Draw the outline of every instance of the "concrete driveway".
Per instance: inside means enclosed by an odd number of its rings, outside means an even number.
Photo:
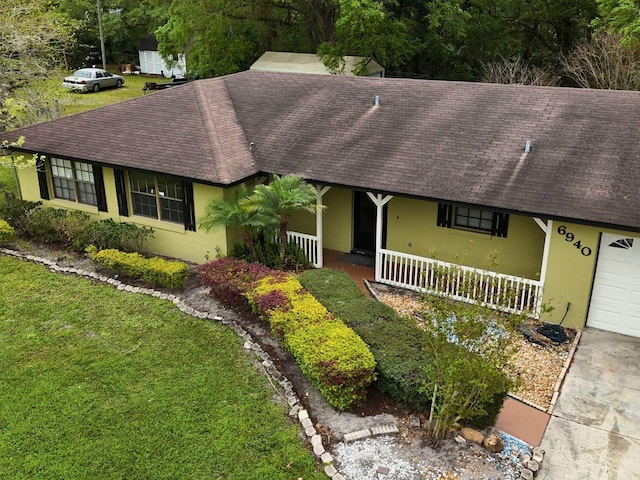
[[[640,339],[587,327],[583,332],[572,364],[567,374],[552,416],[541,443],[547,453],[537,480],[640,480]]]

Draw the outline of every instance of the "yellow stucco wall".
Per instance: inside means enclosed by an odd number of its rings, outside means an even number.
[[[353,203],[353,193],[351,190],[332,187],[323,195],[323,203],[325,206],[323,213],[323,242],[324,248],[346,252],[350,251],[352,247]],[[290,230],[313,235],[316,235],[316,216],[309,213],[301,213],[293,216],[290,220],[289,226]]]
[[[559,323],[565,314],[568,302],[570,307],[563,322],[563,326],[581,328],[585,325],[596,262],[599,238],[601,229],[594,227],[554,221],[552,229],[548,264],[543,296],[544,310],[551,308],[551,311],[543,311],[540,319],[553,323]],[[564,227],[563,231],[573,235],[573,240],[567,241],[567,234],[562,234],[558,231],[560,227]],[[586,247],[591,250],[589,255],[584,255],[582,250]],[[580,249],[575,245],[579,241]]]
[[[436,227],[437,203],[414,199],[395,197],[388,204],[387,229],[387,248],[393,250],[437,259],[532,279],[539,279],[544,245],[544,233],[531,217],[510,215],[507,239],[482,233],[452,228]],[[353,191],[332,187],[322,199],[326,207],[323,218],[324,248],[349,252],[353,245]],[[315,216],[310,214],[298,214],[290,220],[290,229],[301,233],[315,234]]]
[[[347,252],[352,249],[353,235],[353,192],[350,190],[333,187],[323,196],[323,202],[326,206],[326,210],[323,214],[323,240],[325,248],[338,251]]]
[[[499,272],[532,279],[538,279],[541,266],[544,243],[544,234],[532,218],[510,215],[507,239],[483,233],[437,226],[437,203],[399,197],[395,197],[388,203],[387,245],[388,249],[437,259],[483,269],[488,269]]]
[[[128,217],[119,217],[113,169],[109,168],[103,168],[103,173],[107,200],[108,212],[99,212],[96,207],[54,198],[47,201],[43,201],[43,205],[57,208],[74,209],[84,211],[94,216],[97,220],[101,218],[111,218],[115,221],[129,222],[142,226],[152,227],[154,231],[154,238],[146,241],[143,247],[149,253],[165,255],[199,263],[207,262],[207,257],[214,259],[217,247],[225,254],[227,250],[227,241],[225,229],[207,232],[197,227],[196,232],[186,231],[182,224],[156,220],[141,216],[132,215]],[[205,206],[211,199],[223,196],[223,188],[193,184],[196,221],[203,215]],[[37,177],[35,169],[26,169],[19,172],[20,183],[23,199],[31,201],[40,201],[40,196]]]

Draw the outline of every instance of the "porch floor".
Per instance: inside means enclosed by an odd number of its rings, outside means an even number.
[[[533,446],[539,446],[549,420],[550,415],[515,399],[507,397],[496,421],[495,427],[506,433],[524,441]],[[370,293],[363,280],[375,281],[375,270],[371,268],[339,260],[345,252],[323,249],[324,267],[344,271],[356,281],[357,285],[370,297]]]
[[[375,277],[375,272],[373,268],[363,266],[339,260],[346,252],[324,249],[323,250],[324,267],[342,271],[345,271],[357,284],[366,295],[371,296],[369,291],[364,283],[364,279],[371,281],[374,281]]]

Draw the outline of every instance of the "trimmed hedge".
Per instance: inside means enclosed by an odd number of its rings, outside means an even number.
[[[354,282],[346,273],[330,269],[307,270],[298,277],[302,285],[332,313],[341,318],[367,343],[376,360],[378,373],[376,386],[393,398],[425,412],[430,405],[430,397],[423,392],[432,391],[425,368],[433,363],[431,353],[433,340],[428,333],[418,327],[413,319],[400,316],[391,308],[371,298],[367,298]],[[486,416],[470,419],[465,419],[480,427],[493,424],[507,394],[506,388],[503,394],[498,395],[484,406]],[[483,361],[478,355],[472,354],[459,345],[449,343],[448,348],[455,350],[458,354],[472,356],[474,361]],[[497,372],[498,382],[504,374]]]
[[[124,276],[135,278],[140,278],[146,282],[156,286],[162,286],[173,289],[182,288],[188,275],[188,266],[186,263],[177,261],[169,261],[156,257],[150,258],[146,258],[137,253],[127,253],[112,249],[98,251],[98,252],[92,255],[92,259],[102,267],[111,269]]]
[[[0,245],[10,242],[14,237],[15,233],[14,229],[7,221],[0,219]]]
[[[344,410],[364,400],[367,386],[375,380],[375,360],[365,343],[347,326],[328,312],[312,295],[305,291],[295,277],[280,271],[271,270],[263,265],[255,263],[250,264],[234,258],[222,258],[198,267],[203,283],[211,288],[211,294],[226,306],[236,308],[250,308],[262,318],[268,321],[274,334],[279,337],[295,358],[303,372],[321,392],[333,407]]]
[[[260,313],[270,324],[272,330],[282,341],[295,358],[303,372],[320,391],[330,404],[341,411],[364,402],[367,387],[375,380],[375,360],[367,346],[357,334],[339,319],[329,313],[311,294],[304,290],[296,278],[289,275],[278,275],[264,278],[246,295],[256,313]]]

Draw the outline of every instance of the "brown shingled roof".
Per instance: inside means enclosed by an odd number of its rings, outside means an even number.
[[[259,172],[294,173],[316,182],[471,204],[537,215],[640,229],[640,198],[636,192],[640,177],[640,93],[455,82],[284,74],[250,71],[233,75],[193,82],[115,105],[10,132],[9,136],[26,135],[25,149],[119,166],[157,171],[214,184],[232,184]],[[524,152],[526,141],[532,142],[529,154]],[[86,129],[92,124],[101,124],[100,130]],[[375,95],[380,97],[380,106],[374,106]]]

